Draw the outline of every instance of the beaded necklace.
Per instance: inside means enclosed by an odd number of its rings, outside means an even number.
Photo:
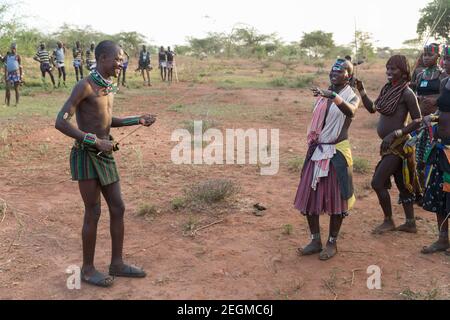
[[[433,80],[434,78],[435,71],[438,71],[439,69],[437,65],[434,66],[429,68],[427,68],[425,69],[424,74],[426,76],[430,76],[431,74],[430,80]]]
[[[111,93],[116,94],[118,90],[118,88],[112,81],[108,80],[107,80],[95,69],[90,73],[90,77],[96,86],[103,88],[103,91],[104,95],[108,95]]]

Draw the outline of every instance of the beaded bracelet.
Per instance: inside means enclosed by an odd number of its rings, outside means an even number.
[[[123,125],[128,126],[135,125],[139,125],[140,123],[140,117],[131,117],[133,118],[128,118],[123,121]]]
[[[92,146],[96,145],[97,138],[94,134],[88,133],[87,133],[84,138],[83,141],[84,144]]]

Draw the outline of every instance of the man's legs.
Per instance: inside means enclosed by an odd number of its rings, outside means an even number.
[[[83,67],[81,64],[79,68],[80,74],[81,81],[84,77],[83,72]]]
[[[139,278],[145,277],[147,275],[143,270],[136,267],[126,265],[123,260],[124,225],[124,220],[125,206],[121,194],[120,182],[117,182],[108,186],[102,187],[102,193],[109,207],[111,224],[110,229],[112,241],[112,253],[110,271],[111,275],[128,277]]]
[[[52,83],[54,88],[56,88],[55,80],[53,74],[51,70],[47,70],[47,72],[48,72]]]
[[[47,87],[46,80],[46,72],[41,65],[41,70],[42,82],[45,88]]]
[[[6,83],[5,98],[5,102],[6,106],[9,106],[10,104],[10,97],[11,95],[10,90],[11,92],[10,87],[11,85],[9,80],[7,80]]]
[[[122,85],[125,86],[126,86],[126,75],[127,69],[123,69],[121,73],[122,74],[123,72]]]
[[[79,79],[79,68],[78,67],[74,67],[76,75],[76,80],[78,83]]]
[[[110,230],[112,241],[112,254],[111,265],[118,266],[123,265],[123,257],[122,250],[123,252],[124,230],[124,219],[125,207],[124,203],[122,199],[120,183],[118,182],[108,186],[102,187],[102,192],[105,199],[108,205],[110,213]]]
[[[383,157],[378,166],[373,177],[372,183],[372,187],[378,195],[379,202],[384,214],[384,222],[376,228],[375,228],[373,232],[379,234],[389,231],[395,230],[395,225],[392,216],[392,211],[391,200],[389,192],[385,185],[386,183],[395,172],[400,169],[401,171],[402,160],[398,157],[394,155],[388,155]]]
[[[148,86],[151,86],[150,72],[148,67],[146,70],[148,81]]]
[[[145,70],[143,67],[141,70],[141,74],[143,78],[144,82],[144,87],[147,82],[146,78],[145,77]]]
[[[89,275],[95,273],[94,261],[96,242],[97,228],[101,213],[100,186],[98,180],[87,180],[85,181],[79,181],[79,189],[84,202],[85,208],[84,224],[82,232],[83,246],[83,267],[82,269],[84,274]]]
[[[113,283],[113,279],[110,277],[99,272],[95,269],[94,262],[96,242],[97,232],[97,228],[101,213],[100,190],[101,192],[99,181],[95,180],[87,180],[85,181],[79,181],[79,189],[85,205],[85,212],[84,223],[82,232],[83,248],[83,257],[82,280],[91,284],[102,287],[110,287]]]
[[[169,75],[168,73],[169,81],[170,82],[174,81],[173,80],[173,68],[172,66],[169,70]]]
[[[16,103],[16,107],[19,103],[20,96],[19,91],[19,85],[20,85],[18,82],[14,84],[15,91]]]
[[[61,82],[62,72],[61,68],[57,68],[58,70],[58,89],[60,86]]]
[[[121,80],[120,82],[123,71],[123,68],[122,71],[121,69],[117,78],[118,79],[117,84],[117,86],[120,86]]]
[[[66,83],[66,73],[65,66],[62,66],[61,69],[62,74],[63,78],[63,84],[65,87]]]

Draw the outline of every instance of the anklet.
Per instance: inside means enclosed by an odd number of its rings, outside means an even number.
[[[415,224],[416,223],[416,219],[407,219],[404,221],[408,224]]]
[[[311,240],[320,240],[321,238],[321,234],[319,233],[315,233],[317,234],[312,234],[311,236]]]
[[[332,244],[335,244],[337,242],[338,238],[336,237],[334,237],[330,236],[328,242]]]

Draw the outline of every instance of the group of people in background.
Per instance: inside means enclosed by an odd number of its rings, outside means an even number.
[[[362,81],[354,76],[355,65],[349,57],[337,60],[330,73],[330,85],[328,89],[312,88],[314,95],[318,97],[307,136],[308,150],[294,204],[296,209],[306,216],[311,234],[311,242],[298,250],[301,255],[319,254],[321,260],[329,260],[338,253],[337,242],[342,222],[352,208],[355,202],[352,174],[353,163],[348,132],[358,106],[362,105],[369,113],[380,113],[377,131],[382,142],[380,148],[380,160],[376,167],[371,185],[377,195],[384,217],[383,222],[372,230],[375,235],[393,231],[418,233],[413,205],[418,205],[437,215],[438,240],[430,245],[422,248],[421,252],[426,255],[450,249],[449,236],[450,196],[450,46],[433,43],[426,45],[413,73],[405,55],[393,55],[386,64],[387,81],[376,100],[369,99]],[[397,227],[394,221],[390,193],[392,175],[399,191],[399,203],[404,207],[405,222]],[[319,216],[325,213],[330,214],[330,227],[328,240],[324,247],[321,238]]]
[[[166,82],[173,83],[173,71],[175,67],[176,69],[174,58],[176,54],[172,51],[170,46],[167,50],[161,45],[158,55],[158,67],[160,71],[161,81]],[[140,51],[138,67],[137,71],[141,72],[144,81],[144,85],[151,86],[150,73],[153,69],[151,62],[151,57],[150,53],[144,45]],[[177,77],[177,71],[175,71],[176,75]]]
[[[59,40],[55,49],[51,53],[47,48],[45,43],[41,43],[33,59],[40,64],[41,80],[44,87],[47,87],[46,75],[48,75],[50,79],[52,87],[56,89],[62,86],[66,87],[67,73],[65,63],[67,54],[65,45]],[[21,56],[17,52],[17,47],[16,43],[12,43],[5,57],[0,57],[4,65],[5,82],[6,86],[5,104],[9,107],[11,98],[11,89],[15,91],[16,105],[18,105],[20,98],[19,87],[25,83],[22,60]],[[96,68],[95,49],[96,47],[93,41],[85,52],[79,40],[75,44],[72,50],[73,65],[77,82],[84,78],[84,67],[89,73]],[[158,54],[159,57],[158,66],[161,71],[161,81],[172,83],[173,79],[173,70],[175,66],[174,60],[175,54],[169,46],[167,51],[162,46]],[[150,73],[153,69],[151,62],[151,55],[144,44],[139,55],[138,67],[136,72],[140,72],[144,80],[144,85],[151,86],[151,82]],[[117,86],[127,86],[127,71],[130,61],[130,56],[121,44],[124,55],[122,69],[118,78]],[[56,82],[53,72],[55,68],[58,72],[58,81]]]

